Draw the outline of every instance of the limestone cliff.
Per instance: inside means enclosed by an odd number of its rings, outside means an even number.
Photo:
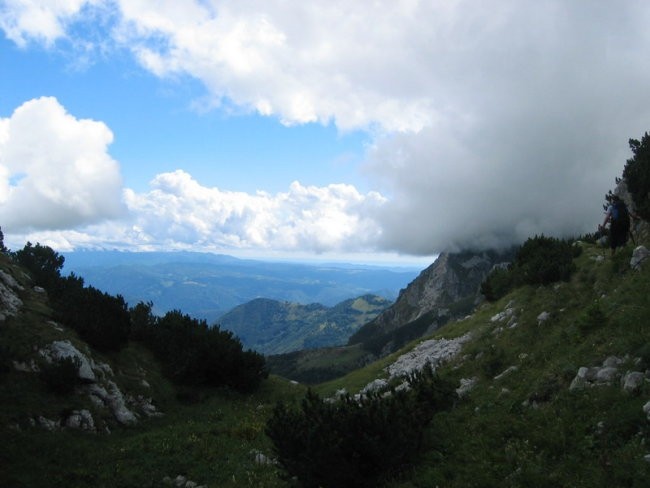
[[[388,354],[407,342],[436,329],[452,319],[459,318],[471,312],[480,299],[480,285],[492,268],[512,259],[513,250],[499,252],[492,251],[476,252],[442,253],[433,264],[421,272],[419,276],[401,291],[395,303],[384,312],[363,327],[351,337],[349,344],[361,344],[370,351],[378,355]]]

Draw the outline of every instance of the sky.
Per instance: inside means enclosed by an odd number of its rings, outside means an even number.
[[[82,249],[191,250],[251,257],[316,259],[425,264],[442,251],[497,248],[520,242],[538,233],[560,237],[592,232],[602,220],[602,202],[631,155],[628,139],[640,139],[650,127],[650,3],[643,0],[495,0],[488,2],[461,0],[311,0],[0,0],[0,222],[6,246],[16,250],[31,240],[63,252]]]

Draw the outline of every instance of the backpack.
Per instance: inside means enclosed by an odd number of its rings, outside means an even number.
[[[611,213],[612,221],[612,227],[614,225],[625,232],[629,231],[630,226],[629,213],[627,207],[623,201],[619,201],[613,205],[612,214]]]

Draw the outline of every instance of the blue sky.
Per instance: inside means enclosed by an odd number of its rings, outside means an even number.
[[[364,2],[331,1],[229,0],[0,0],[0,221],[8,246],[20,248],[27,239],[59,249],[197,250],[245,256],[428,264],[441,250],[484,249],[520,242],[537,232],[560,236],[592,231],[602,218],[601,202],[629,156],[628,138],[640,138],[650,126],[650,66],[644,62],[650,52],[650,7],[645,1],[587,2],[498,0],[481,5],[471,1],[403,0]]]
[[[307,185],[323,186],[335,182],[351,182],[364,186],[363,180],[357,176],[368,135],[361,131],[340,132],[333,124],[324,125],[315,123],[287,127],[274,118],[233,110],[201,110],[195,106],[206,90],[193,78],[161,79],[142,69],[128,53],[118,51],[107,58],[99,57],[81,66],[76,66],[72,53],[65,49],[47,49],[38,45],[21,48],[5,38],[0,41],[3,65],[10,67],[11,76],[0,77],[0,108],[3,114],[9,114],[25,101],[43,96],[54,96],[74,117],[102,120],[116,136],[110,147],[110,154],[119,162],[125,185],[138,191],[146,191],[149,181],[157,174],[182,168],[206,185],[247,192],[262,190],[273,192],[284,191],[290,182],[297,180]]]

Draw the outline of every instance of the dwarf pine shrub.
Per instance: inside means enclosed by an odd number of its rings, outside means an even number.
[[[81,361],[76,357],[69,356],[58,359],[42,367],[40,373],[40,378],[51,392],[62,395],[68,394],[73,392],[75,387],[79,384],[79,369],[81,365]]]
[[[266,426],[266,433],[273,441],[278,461],[290,476],[296,476],[304,487],[374,487],[403,470],[415,461],[422,449],[424,429],[431,421],[435,413],[450,407],[455,397],[453,386],[434,375],[432,369],[428,368],[409,377],[410,390],[392,391],[388,394],[373,393],[358,399],[346,395],[335,401],[325,401],[310,389],[298,408],[279,402]]]
[[[492,271],[486,278],[481,286],[481,291],[488,300],[493,301],[497,300],[516,287],[526,285],[545,285],[559,281],[568,281],[576,268],[573,259],[581,253],[581,247],[573,246],[571,241],[542,235],[530,238],[521,246],[517,252],[514,263],[506,269],[499,268]]]

